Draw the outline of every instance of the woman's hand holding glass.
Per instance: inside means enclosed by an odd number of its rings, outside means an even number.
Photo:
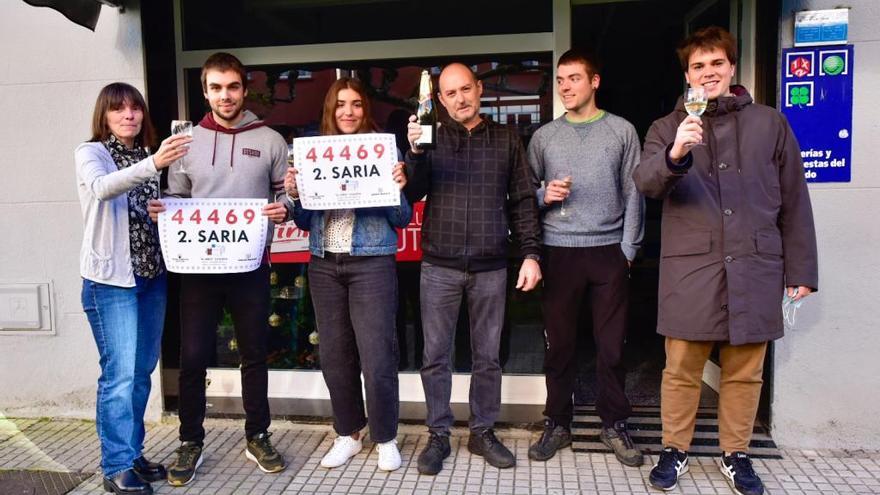
[[[169,166],[177,160],[186,155],[189,149],[187,145],[192,142],[192,137],[185,135],[172,135],[161,142],[159,148],[153,156],[153,161],[157,170],[163,169]]]

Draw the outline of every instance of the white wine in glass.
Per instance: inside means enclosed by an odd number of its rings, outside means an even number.
[[[570,190],[573,180],[571,171],[568,169],[562,169],[556,172],[556,179],[564,182],[563,187]],[[568,215],[565,208],[565,199],[561,200],[560,212],[560,216],[564,217]]]
[[[687,112],[690,116],[700,117],[705,112],[708,103],[707,94],[704,87],[698,86],[696,87],[689,87],[686,92],[684,105]],[[695,143],[695,145],[699,145],[704,144],[701,142],[699,143]]]
[[[706,98],[705,90],[701,87],[697,87],[695,88],[688,88],[688,92],[684,107],[689,115],[700,117],[705,112],[708,102]]]
[[[171,135],[182,135],[190,137],[194,136],[193,135],[193,125],[191,121],[185,120],[171,120]],[[184,160],[180,159],[179,162],[180,165],[179,170],[180,173],[186,173],[184,164]]]

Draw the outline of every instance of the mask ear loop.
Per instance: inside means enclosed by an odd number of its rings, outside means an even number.
[[[791,328],[794,327],[795,322],[795,318],[796,308],[788,301],[784,301],[782,307],[783,316],[787,327]]]
[[[789,328],[793,328],[795,324],[796,313],[798,308],[803,304],[803,299],[795,301],[786,293],[783,300],[782,309],[784,320]]]

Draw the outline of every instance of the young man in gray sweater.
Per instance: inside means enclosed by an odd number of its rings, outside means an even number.
[[[643,464],[642,454],[634,445],[627,431],[626,421],[632,410],[624,391],[625,377],[622,356],[626,332],[626,317],[628,302],[628,271],[642,238],[644,222],[644,201],[635,188],[632,178],[640,153],[639,139],[633,126],[622,118],[597,108],[594,96],[600,82],[597,62],[591,54],[571,49],[561,56],[557,65],[557,89],[567,113],[538,129],[532,138],[528,152],[541,213],[543,240],[544,295],[542,305],[546,336],[545,369],[547,392],[545,432],[529,450],[530,459],[544,461],[554,456],[557,450],[571,444],[572,398],[577,366],[575,356],[578,314],[584,296],[589,295],[592,306],[593,329],[597,350],[597,410],[603,425],[600,437],[622,463],[633,467]]]

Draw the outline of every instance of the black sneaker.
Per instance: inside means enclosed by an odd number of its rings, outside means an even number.
[[[720,469],[736,492],[741,495],[762,495],[764,492],[764,487],[761,480],[754,470],[749,456],[743,452],[734,452],[729,456],[722,455],[721,460]]]
[[[156,482],[167,478],[167,473],[165,468],[162,464],[149,461],[142,455],[134,460],[132,469],[137,476],[146,483]]]
[[[449,437],[448,435],[438,434],[431,431],[429,441],[418,457],[418,473],[426,475],[436,475],[442,470],[443,460],[449,456],[451,452]]]
[[[657,464],[652,469],[649,476],[650,484],[655,488],[665,491],[673,490],[677,485],[677,481],[680,476],[688,472],[688,454],[672,447],[666,447],[660,453]]]
[[[536,461],[546,461],[553,457],[558,450],[571,445],[572,439],[570,430],[564,426],[558,424],[553,420],[548,418],[544,420],[544,431],[540,438],[529,448],[528,453],[529,458]]]
[[[245,454],[246,458],[256,463],[260,470],[266,473],[275,473],[283,471],[286,467],[286,463],[283,457],[272,445],[270,439],[271,433],[266,432],[262,432],[248,439]]]
[[[119,495],[152,495],[153,491],[150,484],[139,478],[133,469],[127,469],[111,477],[107,477],[103,478],[103,487],[105,491]]]
[[[626,421],[615,421],[613,428],[603,428],[599,436],[602,443],[612,450],[619,461],[625,465],[633,467],[637,467],[643,465],[643,454],[634,444],[627,430],[627,426]]]
[[[491,428],[484,428],[486,429],[472,430],[469,438],[467,447],[470,452],[475,455],[482,456],[488,464],[501,469],[511,468],[515,466],[515,456],[495,437],[494,432]]]
[[[177,457],[172,464],[168,466],[167,473],[167,477],[168,483],[174,486],[183,486],[189,483],[195,479],[196,472],[203,460],[203,449],[200,443],[189,441],[185,441],[175,451]]]

